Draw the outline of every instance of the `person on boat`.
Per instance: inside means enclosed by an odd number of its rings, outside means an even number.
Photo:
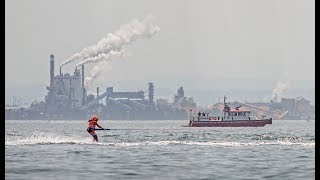
[[[105,129],[101,127],[97,122],[99,120],[97,116],[95,115],[91,118],[93,119],[88,120],[89,123],[88,124],[87,132],[92,135],[94,139],[93,140],[97,142],[98,142],[98,138],[95,132],[95,126],[97,126],[102,129]]]
[[[200,120],[201,112],[199,110],[198,115],[198,122]]]

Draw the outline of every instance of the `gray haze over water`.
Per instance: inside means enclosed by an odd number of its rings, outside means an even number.
[[[32,0],[28,1],[18,0],[5,1],[5,47],[6,103],[12,103],[12,96],[22,97],[24,101],[43,100],[46,93],[45,86],[49,85],[49,54],[55,54],[55,74],[59,72],[59,65],[84,48],[94,45],[109,33],[115,32],[123,25],[152,13],[155,18],[155,22],[160,28],[160,32],[150,39],[140,39],[126,47],[129,56],[125,58],[118,58],[111,62],[109,69],[102,73],[88,89],[89,93],[94,93],[97,86],[103,89],[107,86],[112,86],[121,91],[129,91],[146,90],[148,82],[155,82],[155,96],[172,97],[178,87],[183,85],[187,96],[194,96],[196,101],[201,105],[211,104],[213,97],[218,95],[217,91],[227,94],[235,99],[239,96],[249,96],[249,101],[265,100],[269,102],[277,85],[282,85],[283,90],[279,91],[282,97],[291,97],[304,96],[314,104],[314,78],[315,74],[314,61],[314,47],[315,31],[314,14],[315,10],[314,1],[310,0],[272,0],[268,1],[256,0],[218,0],[214,1],[208,0],[196,1],[186,0],[168,1],[149,1],[145,0],[129,1],[103,0],[91,1],[76,0],[64,1],[60,0],[54,1]],[[77,63],[65,65],[61,71],[72,73]],[[203,97],[203,91],[209,91],[210,97]],[[93,65],[87,65],[85,71],[89,73]]]
[[[108,179],[253,179],[315,179],[315,131],[314,120],[309,121],[295,120],[280,120],[264,127],[226,127],[222,128],[206,127],[199,128],[195,127],[181,127],[188,124],[188,120],[136,121],[111,121],[99,120],[102,127],[114,129],[109,131],[97,131],[100,143],[94,143],[86,131],[87,121],[54,121],[6,120],[5,125],[5,175],[6,179]]]

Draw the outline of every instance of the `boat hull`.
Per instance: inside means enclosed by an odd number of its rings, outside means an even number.
[[[261,127],[266,125],[267,124],[272,124],[272,118],[268,119],[262,120],[252,120],[234,121],[190,121],[189,123],[189,127]]]

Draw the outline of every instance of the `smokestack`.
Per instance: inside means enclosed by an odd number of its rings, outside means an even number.
[[[83,107],[86,103],[86,92],[85,88],[81,89],[83,90],[82,105]]]
[[[84,65],[82,65],[82,87],[84,90]]]
[[[61,69],[62,67],[60,65],[60,76],[62,76],[62,72]]]
[[[50,56],[50,86],[54,85],[53,84],[54,74],[54,56],[52,53]]]
[[[148,100],[149,98],[149,102],[152,106],[154,103],[153,104],[154,92],[154,87],[153,83],[148,83],[149,87],[148,93],[149,91]]]
[[[97,99],[99,96],[99,87],[97,87]],[[96,103],[99,104],[99,101]]]

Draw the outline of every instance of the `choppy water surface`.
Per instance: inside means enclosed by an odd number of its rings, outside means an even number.
[[[181,127],[189,121],[106,121],[100,120],[100,125],[106,128],[111,128],[111,131],[97,131],[99,143],[92,142],[91,136],[86,132],[87,122],[83,121],[5,121],[5,179],[12,179],[127,179],[259,179],[263,178],[278,179],[315,179],[315,128],[314,121],[274,121],[272,125],[267,125],[263,127]]]

